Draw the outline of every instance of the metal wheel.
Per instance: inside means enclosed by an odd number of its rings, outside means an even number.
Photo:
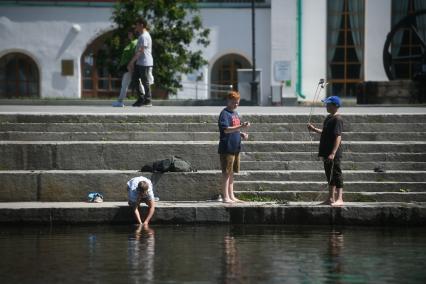
[[[420,76],[426,75],[426,70],[422,70],[426,68],[426,39],[419,32],[416,26],[417,18],[426,15],[426,10],[422,10],[410,15],[404,17],[401,21],[396,24],[388,34],[385,43],[383,51],[383,61],[384,67],[386,74],[390,80],[396,79],[395,68],[395,64],[399,61],[411,61],[414,65],[423,66],[420,72]],[[392,55],[391,48],[391,44],[398,32],[402,32],[406,29],[411,30],[413,35],[419,42],[421,46],[421,51],[420,53],[408,56],[404,56]]]

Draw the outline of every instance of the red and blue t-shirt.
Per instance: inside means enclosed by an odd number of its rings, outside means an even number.
[[[241,141],[240,130],[232,133],[225,133],[224,130],[229,127],[236,126],[241,124],[239,116],[237,112],[228,110],[227,107],[220,112],[218,123],[220,134],[220,138],[218,152],[219,154],[234,153],[239,153],[241,150]]]

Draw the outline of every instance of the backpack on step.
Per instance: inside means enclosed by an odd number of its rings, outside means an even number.
[[[192,168],[191,164],[180,157],[176,156],[172,156],[171,160],[172,159],[170,167],[170,171],[173,172],[195,172],[196,170]]]
[[[196,171],[191,165],[188,161],[186,161],[180,157],[176,156],[172,156],[172,157],[167,159],[156,161],[152,165],[146,165],[142,167],[141,171],[144,172],[194,172]]]

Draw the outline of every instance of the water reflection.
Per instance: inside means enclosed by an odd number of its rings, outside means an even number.
[[[204,226],[156,225],[151,228],[139,226],[92,226],[15,227],[3,227],[0,231],[0,283],[224,283],[382,283],[386,284],[401,283],[426,283],[426,271],[423,266],[426,261],[426,228],[376,228],[281,226],[227,226],[215,225]]]
[[[224,238],[224,260],[223,264],[224,272],[223,270],[224,283],[244,283],[242,275],[243,275],[242,270],[240,258],[235,238],[227,233]]]
[[[326,266],[328,275],[332,277],[333,283],[343,283],[343,277],[345,273],[344,268],[344,264],[343,260],[342,251],[344,247],[344,236],[342,231],[333,230],[329,233],[328,244],[328,248],[327,252],[328,258],[326,258]]]
[[[129,277],[129,283],[152,283],[154,280],[154,273],[155,241],[155,237],[154,230],[148,226],[138,225],[135,230],[134,234],[129,236],[128,245],[128,255]]]

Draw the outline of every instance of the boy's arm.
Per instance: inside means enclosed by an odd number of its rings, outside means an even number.
[[[133,205],[134,214],[138,224],[142,224],[142,223],[138,207],[140,206],[136,205],[134,207]]]
[[[322,129],[317,128],[311,124],[309,122],[308,126],[307,124],[308,130],[313,131],[313,132],[321,134],[322,133]]]
[[[339,135],[337,135],[333,147],[332,152],[328,157],[329,160],[334,160],[335,155],[340,145],[341,141],[341,136]]]
[[[250,123],[249,122],[245,122],[239,125],[227,127],[228,128],[224,129],[224,133],[228,134],[231,133],[236,132],[241,130],[239,129],[244,129],[250,126]]]
[[[147,217],[146,217],[144,222],[143,223],[144,225],[148,225],[155,211],[155,201],[153,200],[151,200],[147,202],[148,208],[149,206]]]

